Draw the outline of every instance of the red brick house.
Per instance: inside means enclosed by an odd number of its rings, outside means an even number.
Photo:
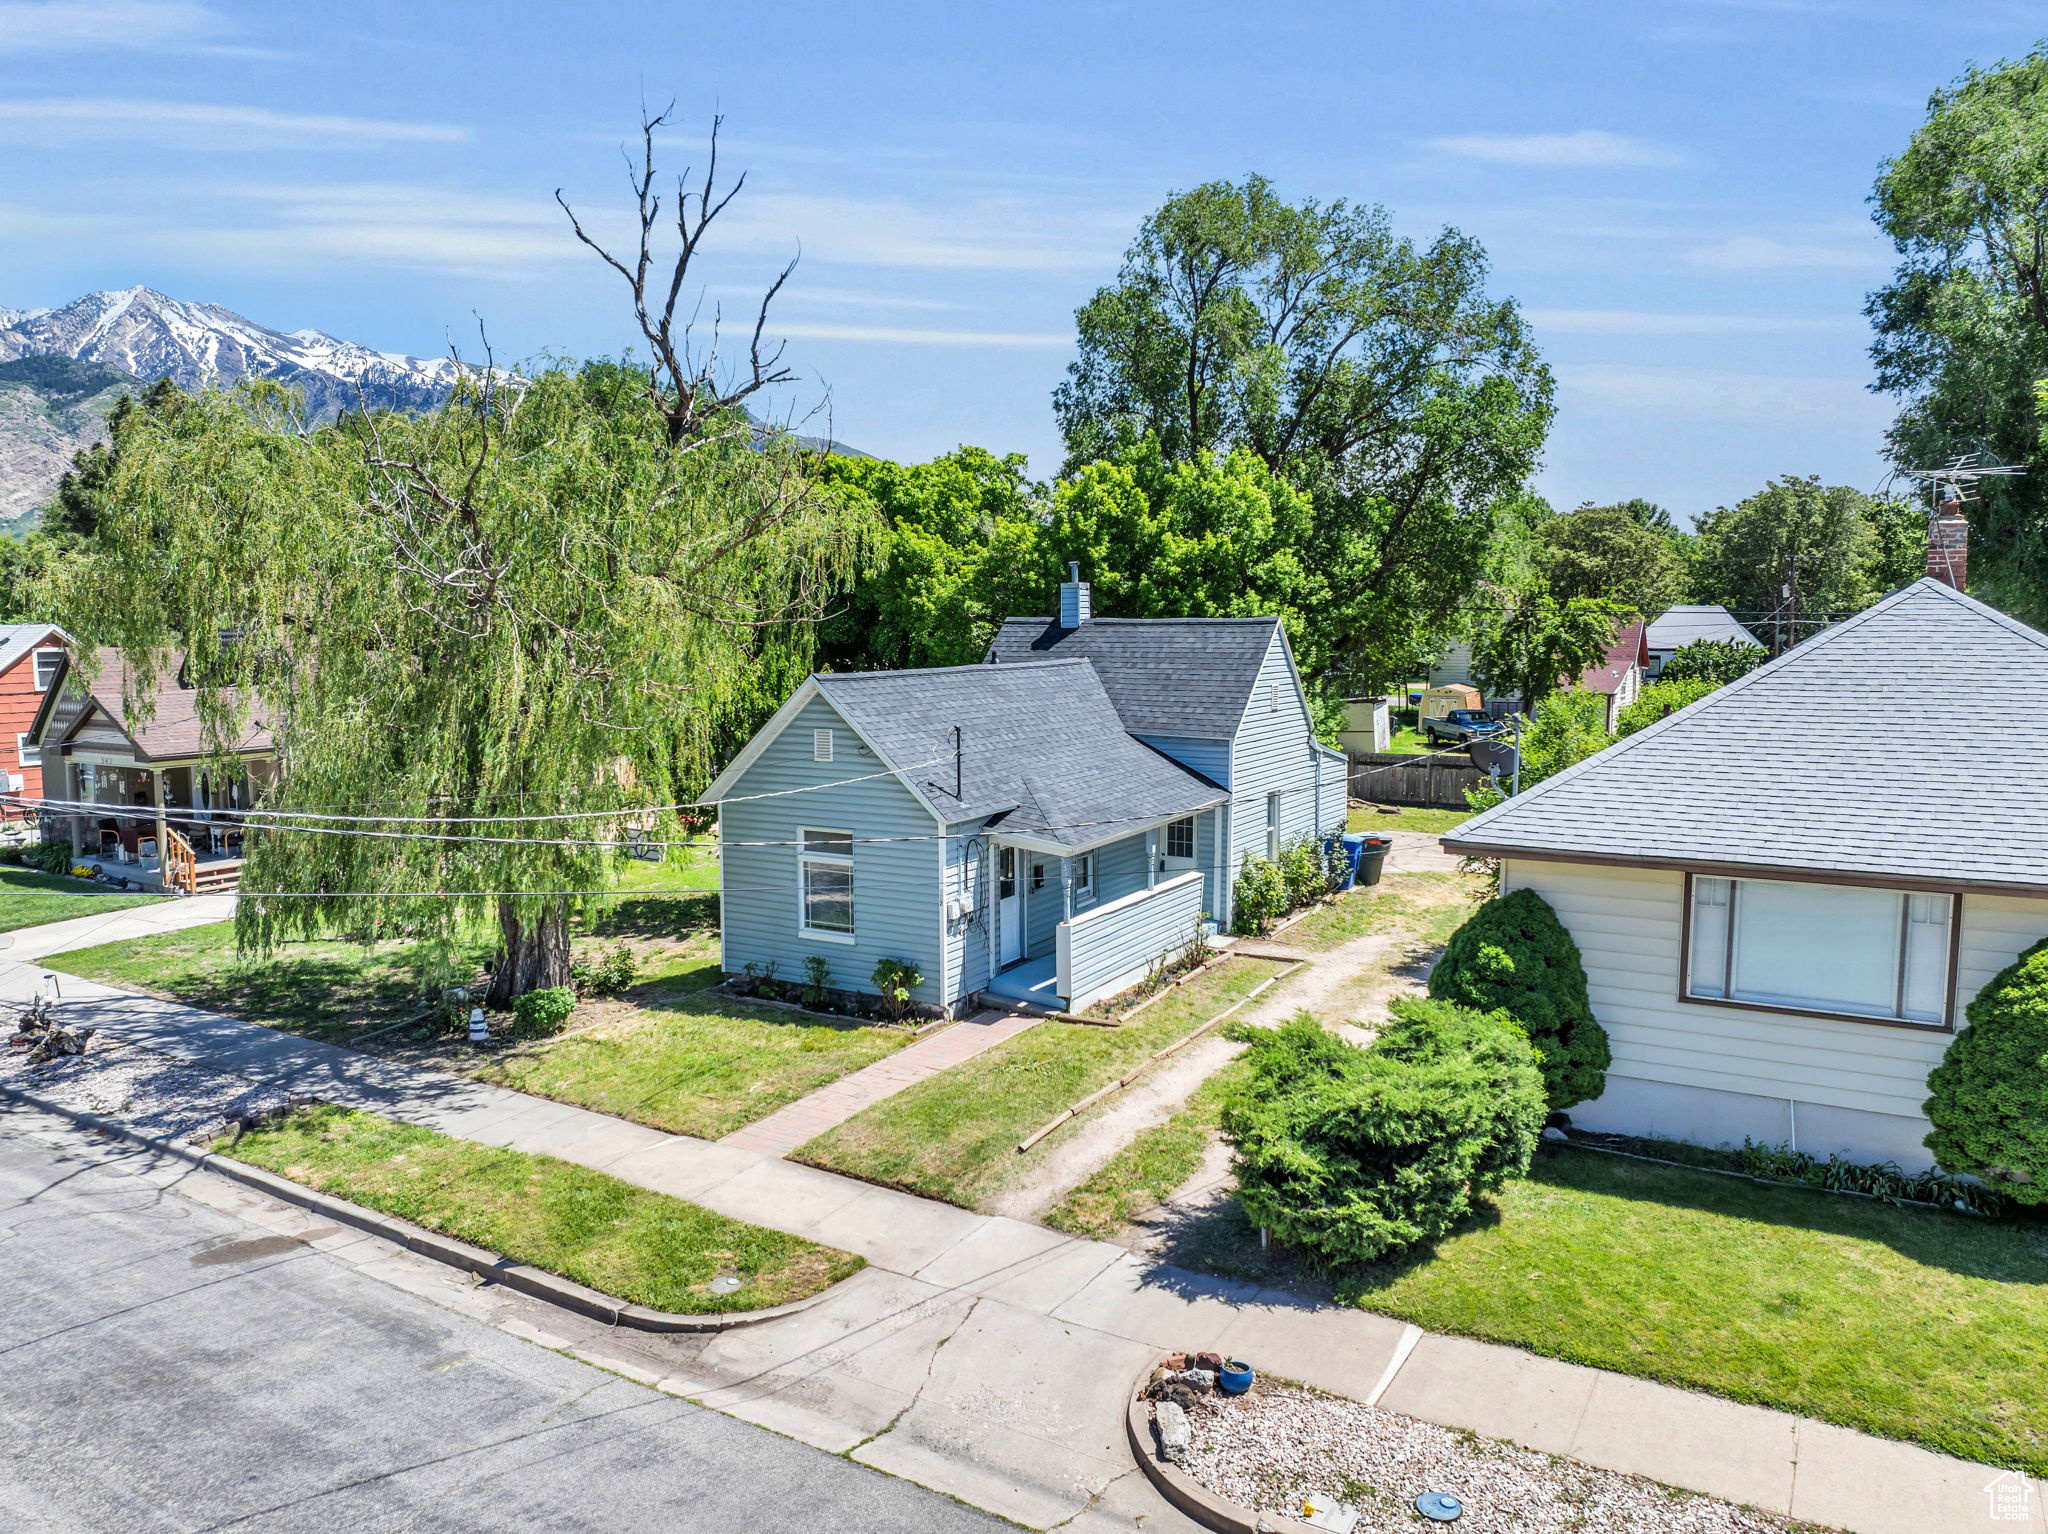
[[[13,827],[33,819],[35,812],[16,802],[16,796],[32,800],[42,797],[44,785],[40,753],[31,739],[32,726],[44,697],[56,679],[70,642],[62,629],[47,623],[0,625],[0,788],[10,797],[0,804],[0,823]]]

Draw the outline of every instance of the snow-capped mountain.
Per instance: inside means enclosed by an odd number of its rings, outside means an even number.
[[[312,413],[325,418],[365,401],[373,407],[416,409],[431,407],[447,395],[459,373],[451,359],[426,359],[377,351],[309,329],[281,333],[219,306],[175,300],[146,287],[90,293],[57,309],[16,311],[0,308],[0,362],[49,353],[110,365],[147,382],[163,376],[190,390],[221,386],[247,376],[267,376],[302,390]]]

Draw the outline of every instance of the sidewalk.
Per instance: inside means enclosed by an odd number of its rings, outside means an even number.
[[[113,941],[128,941],[233,919],[236,907],[235,895],[209,895],[183,898],[169,898],[152,905],[123,909],[103,916],[89,915],[0,934],[0,962],[21,962]]]
[[[1178,1528],[1148,1512],[1140,1525],[1113,1509],[1131,1467],[1120,1420],[1130,1383],[1155,1351],[1193,1349],[1240,1355],[1268,1372],[1417,1417],[1860,1534],[1912,1534],[1972,1529],[2048,1532],[2038,1498],[2030,1521],[1990,1522],[1985,1487],[1997,1471],[1818,1422],[1463,1339],[1430,1335],[1384,1317],[1139,1260],[1120,1248],[942,1204],[784,1161],[771,1151],[679,1137],[578,1108],[365,1055],[86,982],[65,982],[66,1017],[205,1065],[481,1141],[570,1160],[749,1221],[860,1253],[872,1266],[801,1317],[707,1339],[663,1387],[1029,1524],[1081,1531]],[[0,961],[0,999],[25,997],[38,971]],[[594,1329],[561,1345],[614,1346]],[[1020,1382],[1060,1379],[1056,1393]]]

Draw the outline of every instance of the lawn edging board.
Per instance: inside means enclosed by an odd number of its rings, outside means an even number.
[[[0,1102],[12,1102],[69,1120],[80,1126],[174,1158],[272,1197],[389,1241],[412,1252],[606,1324],[653,1333],[706,1333],[745,1327],[802,1312],[833,1293],[844,1279],[804,1298],[760,1310],[700,1315],[678,1314],[624,1301],[549,1271],[510,1259],[393,1216],[385,1215],[232,1158],[168,1136],[148,1135],[110,1118],[61,1105],[9,1086],[0,1085]]]

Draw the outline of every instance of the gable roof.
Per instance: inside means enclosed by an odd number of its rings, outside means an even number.
[[[2048,795],[2033,764],[2048,755],[2048,636],[1934,580],[1923,579],[1669,717],[1476,817],[1440,839],[1448,850],[1492,856],[1558,856],[1656,866],[1884,876],[1909,884],[2048,890]]]
[[[1602,694],[1612,694],[1620,688],[1629,668],[1647,665],[1648,657],[1645,622],[1637,620],[1618,630],[1603,659],[1581,675],[1576,684],[1577,688]]]
[[[141,710],[128,708],[129,667],[121,651],[110,648],[97,649],[98,672],[90,682],[75,682],[88,701],[128,736],[142,758],[159,761],[195,758],[210,754],[197,708],[198,692],[180,682],[181,667],[160,670],[152,697],[154,707],[145,723]],[[68,654],[37,712],[30,734],[45,745],[44,734],[55,713],[60,696],[72,690],[74,668]],[[237,755],[263,754],[275,749],[269,724],[259,716],[232,750]],[[67,732],[85,721],[83,713],[69,721]]]
[[[815,675],[809,682],[927,803],[944,824],[1002,815],[1002,834],[1065,848],[1087,847],[1219,802],[1228,796],[1213,783],[1132,738],[1091,663],[1081,659],[1058,659],[994,666],[986,664],[923,670]],[[960,793],[954,794],[953,727],[961,729]]]
[[[1742,643],[1762,647],[1761,642],[1724,607],[1717,605],[1689,605],[1671,607],[1648,625],[1647,646],[1657,650],[1672,650],[1700,640]]]
[[[1053,658],[1090,660],[1126,729],[1135,734],[1202,739],[1234,738],[1280,623],[1277,617],[1250,618],[1092,619],[1073,629],[1064,629],[1052,618],[1007,618],[992,642],[985,660],[994,667]]]
[[[44,638],[54,635],[59,642],[69,645],[69,636],[59,626],[48,623],[0,624],[0,672],[4,672],[31,650],[40,647]]]

